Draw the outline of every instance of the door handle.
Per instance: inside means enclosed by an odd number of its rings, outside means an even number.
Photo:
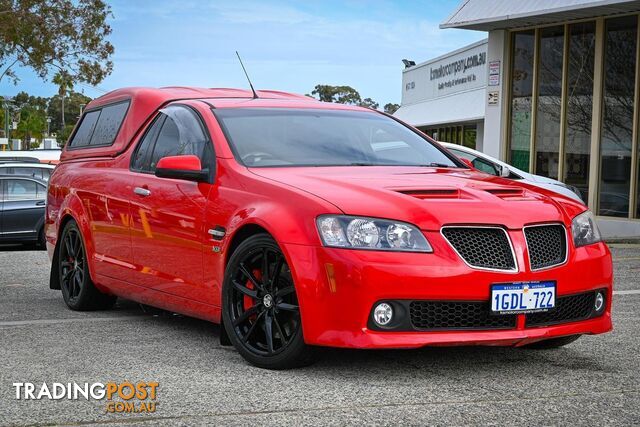
[[[145,188],[139,187],[135,187],[133,191],[134,191],[134,193],[140,196],[146,197],[151,195],[151,191]]]
[[[43,200],[39,201],[37,201],[36,204],[36,206],[45,206],[46,202]]]

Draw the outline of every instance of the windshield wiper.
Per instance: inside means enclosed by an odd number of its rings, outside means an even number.
[[[432,162],[425,165],[421,165],[421,166],[426,167],[434,167],[453,168],[457,168],[457,166],[453,165],[446,164],[437,162]]]

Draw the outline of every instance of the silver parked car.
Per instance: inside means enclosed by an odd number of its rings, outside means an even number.
[[[459,158],[469,160],[476,169],[494,175],[512,179],[522,180],[533,185],[561,194],[583,203],[584,201],[580,192],[577,188],[563,183],[557,180],[526,172],[506,163],[473,149],[460,145],[444,142],[438,142]]]
[[[43,180],[47,182],[55,167],[54,165],[45,164],[37,162],[22,162],[4,161],[0,158],[0,175],[12,175],[25,176]]]

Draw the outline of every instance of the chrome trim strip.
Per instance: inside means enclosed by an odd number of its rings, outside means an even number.
[[[512,242],[508,233],[505,228],[497,226],[475,225],[450,225],[446,226],[441,226],[440,233],[449,245],[464,263],[469,267],[473,269],[506,273],[514,274],[519,272],[518,262]],[[502,231],[505,235],[509,244],[515,268],[513,269],[501,269],[481,267],[474,266],[468,263],[444,234],[443,230],[449,228],[462,228],[479,229],[477,228],[486,229],[497,229]]]
[[[568,260],[568,255],[569,249],[568,238],[569,238],[567,230],[563,223],[554,222],[552,223],[547,223],[528,225],[523,227],[523,233],[527,250],[527,257],[529,268],[533,271],[540,271],[549,269],[566,264]],[[530,252],[529,247],[526,231],[527,228],[531,228],[548,226],[552,226],[554,225],[558,225],[562,227],[565,233],[565,256],[563,261],[559,263],[539,268],[533,268],[531,262]]]

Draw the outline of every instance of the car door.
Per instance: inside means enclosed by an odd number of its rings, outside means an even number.
[[[43,224],[45,207],[46,187],[34,180],[16,177],[2,180],[3,188],[2,231],[5,240],[10,240],[14,239],[19,240],[36,238],[40,228]]]
[[[204,224],[204,213],[211,184],[198,182],[158,177],[154,175],[156,165],[162,157],[191,154],[199,157],[203,166],[213,164],[213,147],[203,124],[194,110],[184,105],[171,105],[161,111],[148,128],[132,157],[133,189],[130,200],[132,222],[131,237],[134,264],[133,283],[190,299],[203,300],[206,291],[203,284],[203,245],[207,236]]]

